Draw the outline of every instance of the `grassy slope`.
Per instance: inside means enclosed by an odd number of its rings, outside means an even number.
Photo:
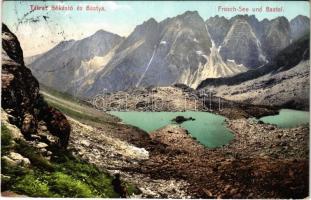
[[[29,196],[34,197],[90,197],[115,198],[119,196],[114,191],[111,182],[113,178],[105,172],[93,165],[73,157],[70,152],[58,152],[56,149],[57,158],[50,161],[46,160],[37,150],[21,140],[13,141],[10,135],[10,131],[2,123],[1,130],[1,146],[2,156],[12,151],[19,153],[25,157],[29,158],[31,162],[31,167],[12,166],[5,162],[1,162],[1,173],[10,177],[9,179],[3,178],[1,185],[2,191],[9,190]],[[48,103],[62,111],[65,114],[81,122],[96,126],[110,125],[115,123],[118,120],[114,117],[94,109],[84,102],[75,99],[69,96],[47,88],[43,88],[42,93]],[[129,193],[138,193],[137,189],[129,183],[125,183]]]
[[[113,116],[97,110],[92,107],[89,103],[82,101],[79,100],[67,94],[62,93],[54,90],[50,88],[44,86],[42,87],[41,85],[41,92],[47,102],[52,106],[58,109],[67,115],[83,123],[94,126],[101,126],[104,124],[110,124],[118,121],[118,119],[117,118]]]
[[[2,179],[1,187],[2,191],[9,190],[29,196],[34,197],[111,197],[118,197],[118,194],[115,193],[111,184],[112,177],[102,171],[95,166],[82,161],[74,157],[68,152],[57,152],[57,158],[53,159],[49,161],[42,156],[38,150],[28,145],[25,141],[19,140],[13,141],[10,136],[10,132],[2,123],[1,130],[1,150],[4,155],[10,151],[16,152],[28,158],[31,162],[31,166],[29,167],[14,166],[2,160],[1,165],[2,170],[1,173],[11,178]]]
[[[115,193],[111,184],[112,178],[94,166],[75,158],[68,152],[60,152],[57,154],[58,158],[50,161],[46,160],[40,153],[38,150],[30,146],[25,142],[21,140],[14,141],[10,139],[8,130],[3,124],[1,127],[2,144],[1,149],[5,149],[5,155],[8,150],[16,152],[30,159],[31,163],[30,167],[13,166],[3,160],[1,161],[2,174],[11,177],[8,179],[2,179],[1,187],[2,191],[9,190],[29,196],[34,197],[118,197],[118,194]]]

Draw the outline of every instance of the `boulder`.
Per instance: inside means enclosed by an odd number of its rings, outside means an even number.
[[[14,160],[22,160],[24,157],[18,153],[12,152],[10,152],[9,157]]]
[[[13,139],[23,139],[23,135],[18,127],[10,123],[9,124],[9,119],[10,115],[5,111],[2,108],[1,111],[1,123],[5,126],[10,130],[10,133]]]
[[[1,175],[1,181],[4,182],[8,182],[11,178],[12,177],[2,174]]]
[[[29,166],[31,162],[30,161],[28,158],[26,158],[19,154],[14,152],[11,152],[9,155],[10,159],[11,158],[19,164],[21,164],[23,166]]]
[[[40,126],[40,129],[43,131],[47,131],[47,127],[45,125],[41,125],[43,126]]]
[[[22,156],[21,154],[13,152],[10,152],[8,156],[3,156],[2,159],[5,163],[6,162],[8,165],[13,166],[29,166],[31,163],[29,159]]]
[[[2,156],[2,162],[6,163],[8,166],[17,166],[17,162],[16,162],[7,156]]]
[[[37,144],[36,147],[42,149],[40,148],[45,148],[49,146],[45,143],[41,142]]]
[[[82,140],[80,143],[84,146],[89,147],[90,146],[90,142],[87,140]]]

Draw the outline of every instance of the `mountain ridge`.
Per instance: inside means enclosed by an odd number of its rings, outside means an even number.
[[[38,66],[46,66],[42,64],[34,64],[38,59],[34,59],[30,66],[34,73],[43,84],[81,97],[93,96],[105,89],[111,91],[125,90],[133,87],[164,86],[180,83],[195,88],[203,81],[208,78],[229,77],[242,72],[262,66],[271,61],[272,57],[292,42],[293,33],[289,30],[294,26],[296,34],[304,31],[307,27],[300,27],[290,24],[300,24],[301,20],[306,21],[304,16],[299,16],[289,21],[284,17],[279,17],[271,20],[265,19],[260,21],[253,15],[238,15],[228,19],[222,16],[211,17],[205,21],[196,10],[187,12],[158,22],[153,17],[136,26],[132,33],[125,38],[121,38],[116,44],[107,49],[106,55],[88,54],[88,60],[83,60],[83,55],[73,64],[71,60],[63,59],[68,61],[61,63],[54,63],[55,67],[61,69],[62,64],[68,67],[74,65],[81,66],[77,69],[73,66],[76,76],[67,76],[67,81],[72,83],[67,87],[56,86],[49,80],[56,76],[40,78],[41,74],[36,73]],[[89,38],[106,31],[99,30]],[[61,75],[59,79],[66,79]],[[72,42],[74,43],[84,39]]]
[[[67,91],[75,85],[74,80],[84,77],[96,70],[99,66],[95,65],[87,66],[87,62],[90,61],[96,57],[103,57],[107,55],[109,51],[119,44],[124,38],[113,33],[102,30],[99,30],[92,35],[81,40],[70,40],[61,42],[53,48],[36,59],[29,65],[33,73],[41,83],[52,86],[61,91],[66,91],[72,93],[76,91]]]
[[[239,84],[245,81],[259,77],[265,75],[269,73],[280,71],[285,71],[298,64],[301,60],[305,60],[309,59],[308,55],[309,47],[309,35],[305,35],[305,36],[280,52],[274,59],[273,63],[269,63],[259,68],[242,73],[232,77],[215,79],[208,79],[202,82],[198,87],[198,89],[205,87],[207,85],[211,85],[215,86],[220,85],[225,85],[223,84],[230,85]],[[294,59],[290,62],[288,62],[287,59],[289,56]]]
[[[302,38],[296,41],[283,50],[269,63],[261,67],[244,72],[231,77],[207,79],[199,84],[198,90],[209,88],[208,89],[214,90],[217,96],[233,101],[239,101],[254,105],[269,105],[295,109],[309,110],[309,92],[310,66],[309,59],[310,61],[309,33]]]

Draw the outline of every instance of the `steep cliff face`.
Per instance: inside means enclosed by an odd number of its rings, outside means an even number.
[[[30,134],[35,132],[36,126],[36,121],[33,116],[34,112],[34,108],[35,100],[39,98],[39,86],[38,82],[32,75],[30,70],[24,66],[23,55],[20,45],[15,35],[10,32],[6,25],[2,25],[2,47],[3,45],[2,54],[2,100],[2,107],[7,110],[11,114],[16,117],[15,122],[22,130],[23,134]]]
[[[235,20],[223,42],[220,51],[220,53],[225,60],[229,59],[234,60],[238,63],[242,64],[250,68],[255,68],[261,65],[266,61],[261,49],[261,45],[255,33],[250,25],[247,21],[242,19],[237,19],[239,20]]]
[[[235,60],[239,64],[244,64],[248,69],[253,69],[263,65],[270,61],[283,49],[289,45],[292,41],[297,39],[303,35],[309,28],[308,17],[302,16],[298,16],[290,22],[284,17],[279,17],[271,20],[265,19],[260,21],[253,15],[238,15],[228,19],[218,16],[209,18],[206,22],[207,25],[210,29],[212,39],[214,39],[219,47],[221,55],[224,59],[224,60],[229,59]]]
[[[124,90],[136,87],[159,86],[165,86],[177,83],[182,83],[192,87],[196,87],[200,81],[208,77],[219,77],[228,76],[242,71],[245,69],[237,66],[235,69],[236,64],[232,62],[228,64],[220,58],[219,54],[214,41],[211,38],[209,30],[204,21],[196,11],[187,11],[184,14],[158,22],[153,19],[151,19],[138,26],[122,44],[113,58],[97,76],[92,87],[85,93],[88,95],[95,95],[104,88],[110,91]]]
[[[300,15],[298,15],[298,16],[291,20],[290,23],[291,32],[291,36],[293,40],[296,40],[308,33],[310,30],[310,19],[308,17]]]
[[[231,26],[231,24],[230,20],[229,20],[222,16],[223,17],[219,17],[217,14],[215,17],[212,17],[205,21],[210,32],[210,34],[212,38],[215,42],[216,46],[220,46],[227,34]]]
[[[260,38],[262,35],[264,31],[265,27],[263,25],[262,21],[259,21],[256,17],[255,15],[237,15],[229,19],[231,25],[237,20],[241,20],[245,21],[251,26],[252,30],[255,34],[257,38]],[[268,21],[269,23],[269,20]]]
[[[76,41],[64,41],[51,50],[37,57],[27,59],[27,62],[31,62],[30,67],[34,74],[40,82],[57,90],[68,92],[75,96],[86,97],[95,95],[101,92],[105,89],[109,91],[125,90],[130,88],[152,86],[167,86],[176,83],[182,83],[195,88],[201,81],[209,77],[223,77],[232,75],[246,70],[242,65],[231,61],[222,60],[216,47],[215,41],[211,39],[209,28],[204,21],[196,11],[188,11],[180,15],[158,22],[152,18],[137,26],[134,30],[128,37],[124,39],[112,34],[100,34],[96,40],[90,40],[94,35],[85,39]],[[93,49],[96,53],[86,57],[83,53],[88,54],[88,49]],[[97,50],[100,48],[109,50],[104,52]],[[102,43],[103,40],[108,43]]]
[[[106,68],[111,69],[110,71],[103,70],[97,78],[90,93],[96,93],[100,87],[104,86],[109,90],[123,90],[131,87],[135,87],[155,85],[169,85],[176,82],[187,82],[191,85],[191,75],[194,74],[200,64],[206,63],[206,59],[202,55],[209,55],[212,44],[205,27],[203,19],[199,16],[197,12],[187,12],[182,15],[164,21],[159,23],[151,19],[138,26],[123,44],[121,45],[120,50]]]
[[[63,148],[67,147],[70,131],[70,126],[64,115],[54,108],[48,106],[39,93],[39,85],[37,79],[33,76],[31,72],[24,64],[23,57],[23,53],[17,38],[8,28],[4,23],[2,26],[2,72],[1,76],[2,80],[2,91],[1,106],[10,116],[10,122],[19,128],[26,139],[29,139],[38,132],[38,125],[41,121],[45,123],[50,133],[60,138],[60,143]]]
[[[291,33],[289,21],[284,17],[278,17],[270,22],[265,31],[262,39],[263,49],[265,53],[270,61],[275,56],[282,50],[290,44],[291,37]]]

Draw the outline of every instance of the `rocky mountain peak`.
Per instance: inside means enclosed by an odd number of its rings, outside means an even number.
[[[290,23],[298,22],[305,23],[310,23],[310,21],[309,17],[302,15],[297,15],[296,17],[291,20],[290,19]]]
[[[246,15],[237,15],[230,19],[233,21],[237,20],[237,19],[249,21],[250,20],[257,20],[258,22],[258,19],[254,16],[256,15],[250,15],[244,14]]]
[[[309,17],[302,15],[297,15],[296,17],[291,20],[292,21],[293,20],[297,20],[297,19],[301,20],[305,20],[309,21],[310,20]]]
[[[275,56],[283,49],[289,45],[291,40],[291,32],[290,25],[288,19],[282,16],[283,17],[278,17],[270,21],[270,22],[267,26],[263,34],[262,45],[263,45],[263,49],[265,52],[269,60],[270,60]]]
[[[209,17],[206,21],[206,22],[214,20],[229,20],[223,16],[216,15],[212,17]]]
[[[64,41],[34,60],[29,66],[37,78],[47,86],[52,86],[56,89],[65,92],[71,92],[76,91],[78,86],[77,81],[80,81],[94,71],[109,61],[109,55],[106,59],[105,57],[109,52],[120,44],[124,39],[120,36],[116,34],[108,32],[104,30],[100,30],[90,36],[77,41]]]
[[[145,20],[142,25],[139,26],[144,26],[145,27],[157,25],[159,23],[153,18],[149,18],[146,22]]]
[[[92,36],[76,42],[56,54],[52,53],[45,57],[43,62],[37,63],[41,58],[34,60],[36,72],[40,66],[50,66],[44,68],[55,71],[56,66],[61,66],[58,73],[52,76],[62,80],[55,80],[43,73],[38,76],[48,86],[68,92],[72,92],[72,88],[77,88],[77,84],[71,84],[69,88],[63,86],[75,81],[67,81],[72,79],[90,83],[88,85],[78,89],[83,96],[95,95],[104,86],[107,90],[114,91],[140,86],[165,86],[177,83],[182,83],[192,87],[205,78],[232,75],[248,69],[253,69],[270,62],[274,55],[289,45],[292,38],[288,20],[282,17],[271,20],[265,19],[260,21],[253,15],[238,15],[229,19],[222,16],[211,17],[205,22],[197,11],[188,11],[177,16],[169,18],[159,22],[152,18],[135,27],[132,33],[123,40],[101,30]],[[89,74],[90,69],[96,69],[87,79],[80,77]],[[54,59],[53,65],[48,64]],[[76,71],[76,75],[74,76],[72,71]],[[127,73],[130,69],[131,74]],[[82,61],[84,66],[80,65]],[[95,67],[91,67],[94,63]]]
[[[271,21],[272,25],[277,25],[276,29],[277,28],[281,28],[279,29],[287,28],[289,26],[289,22],[287,18],[283,16],[281,16],[276,18],[272,20]]]
[[[67,40],[59,42],[56,46],[57,47],[63,47],[71,44],[75,42],[75,40],[73,39],[69,39],[71,40]]]
[[[103,34],[108,33],[108,32],[102,29],[101,29],[97,31],[96,31],[94,35],[99,34]]]
[[[128,47],[138,42],[138,43],[143,41],[144,40],[151,44],[152,45],[154,45],[155,41],[157,41],[160,33],[159,30],[159,23],[153,18],[151,18],[146,21],[145,21],[141,24],[136,26],[133,32],[122,42],[117,50],[117,52],[121,52],[122,51]]]
[[[255,27],[258,22],[259,24],[259,22],[255,15],[249,15],[245,14],[247,15],[237,15],[231,18],[230,20],[233,24],[236,20],[243,20],[248,22],[253,28],[254,25]]]
[[[102,29],[101,29],[97,31],[92,35],[89,37],[96,36],[100,36],[104,37],[108,35],[117,37],[121,37],[119,35],[106,31]]]
[[[187,11],[182,14],[177,16],[178,17],[190,17],[191,16],[196,17],[200,17],[199,13],[197,12],[199,11]]]
[[[176,16],[176,19],[180,20],[184,22],[197,23],[195,22],[201,21],[199,22],[203,21],[204,23],[204,21],[197,11],[186,11],[186,12],[180,15]]]
[[[222,16],[220,18],[217,14],[215,17],[210,17],[207,21],[206,19],[206,24],[207,26],[211,37],[214,41],[217,46],[220,46],[228,32],[230,28],[231,24],[229,20]]]
[[[136,34],[140,34],[138,35],[144,34],[151,31],[155,29],[157,29],[158,25],[159,25],[157,21],[153,18],[151,18],[146,21],[145,21],[141,24],[137,26],[136,26],[134,30],[130,36],[134,34],[134,35]]]
[[[221,45],[220,53],[225,60],[235,60],[236,63],[241,64],[250,68],[255,68],[262,64],[265,60],[262,54],[259,40],[258,40],[256,35],[250,24],[247,21],[244,16],[235,19],[222,44]]]
[[[198,11],[187,11],[183,14],[186,15],[199,15]]]
[[[294,18],[290,21],[291,35],[293,40],[297,40],[298,39],[306,34],[308,34],[310,31],[310,19],[307,17],[302,15],[298,15],[298,16]]]
[[[266,18],[265,18],[259,22],[263,23],[268,23],[270,21]]]

